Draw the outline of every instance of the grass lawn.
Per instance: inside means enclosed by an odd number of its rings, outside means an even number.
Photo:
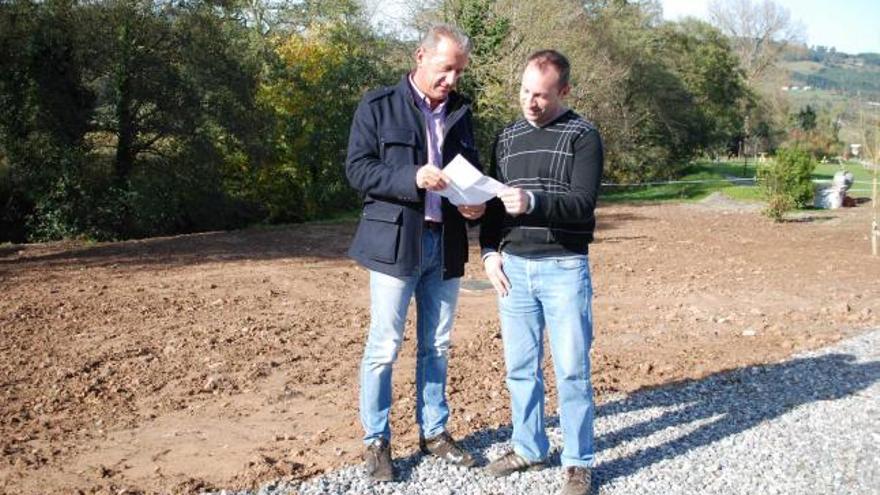
[[[731,178],[754,178],[756,174],[755,162],[751,159],[745,166],[742,161],[732,161],[712,162],[706,161],[696,162],[688,167],[684,176],[676,180],[685,183],[638,186],[603,186],[600,196],[602,201],[615,202],[663,201],[699,201],[714,192],[720,192],[731,198],[742,201],[762,201],[763,197],[758,187],[749,182],[730,182]],[[854,162],[849,162],[842,164],[819,164],[813,174],[814,180],[830,180],[838,169],[853,172],[855,182],[849,195],[855,197],[871,197],[871,171]],[[707,181],[698,183],[688,183],[688,181]]]
[[[675,180],[686,183],[639,186],[603,186],[600,195],[601,201],[614,202],[668,201],[698,201],[717,191],[737,200],[748,201],[761,201],[760,191],[750,182],[730,182],[730,178],[752,178],[755,174],[754,164],[750,164],[744,169],[740,162],[696,162],[688,167],[684,176]],[[690,181],[705,181],[707,182],[687,183]]]

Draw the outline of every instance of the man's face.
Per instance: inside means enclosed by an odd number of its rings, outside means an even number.
[[[558,115],[563,106],[562,99],[569,91],[569,85],[559,86],[559,74],[553,66],[547,66],[543,71],[536,63],[529,63],[523,73],[520,94],[520,104],[525,119],[538,127],[548,123]]]
[[[440,103],[446,99],[462,74],[468,62],[468,56],[456,42],[445,37],[441,37],[436,47],[432,49],[419,48],[416,53],[416,68],[412,78],[421,91],[434,103]]]

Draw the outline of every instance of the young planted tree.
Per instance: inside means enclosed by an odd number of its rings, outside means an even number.
[[[810,154],[798,148],[779,148],[774,159],[758,168],[758,177],[768,205],[763,213],[777,222],[783,221],[785,214],[794,208],[808,205],[813,197],[814,192],[811,176],[817,164]]]

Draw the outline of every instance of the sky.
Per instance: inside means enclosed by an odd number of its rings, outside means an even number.
[[[801,21],[805,28],[806,43],[811,46],[835,47],[837,51],[853,54],[867,52],[880,53],[880,1],[876,0],[773,0],[778,4],[788,9],[793,20]],[[692,16],[708,20],[707,6],[710,0],[661,0],[665,19],[676,20],[685,16]]]
[[[788,9],[793,19],[801,22],[805,26],[806,43],[811,46],[819,46],[834,47],[839,51],[851,54],[867,52],[880,53],[880,0],[773,0],[778,4]],[[399,25],[407,15],[409,0],[363,0],[374,21],[391,25]],[[708,20],[707,6],[710,0],[661,0],[665,19],[674,20],[688,15]]]

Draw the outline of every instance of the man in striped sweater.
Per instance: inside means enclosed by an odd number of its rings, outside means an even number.
[[[490,174],[509,187],[488,203],[480,234],[485,273],[497,291],[513,423],[512,450],[486,467],[495,477],[543,467],[550,447],[544,428],[544,388],[541,367],[545,323],[548,329],[558,390],[563,444],[561,459],[564,470],[563,495],[590,494],[591,470],[594,458],[593,435],[594,408],[590,375],[590,350],[592,338],[591,284],[588,251],[595,225],[594,213],[603,167],[602,141],[596,128],[562,103],[568,93],[570,65],[564,56],[553,50],[542,50],[530,56],[522,77],[520,101],[524,118],[506,127],[496,140]]]

